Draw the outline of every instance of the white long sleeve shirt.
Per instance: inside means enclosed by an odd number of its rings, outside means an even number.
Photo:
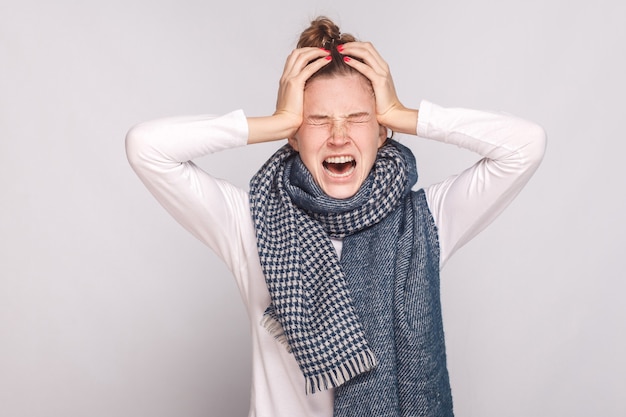
[[[247,192],[198,168],[192,160],[221,150],[246,145],[248,136],[248,126],[244,112],[239,110],[220,117],[206,116],[190,116],[162,119],[139,124],[130,130],[126,138],[127,155],[132,166],[145,185],[167,211],[184,227],[213,250],[228,266],[235,278],[251,323],[253,366],[250,417],[331,417],[333,413],[333,391],[329,390],[310,395],[305,395],[304,378],[293,356],[260,325],[262,316],[270,301],[257,252],[255,232],[251,217]],[[477,153],[484,158],[468,169],[441,182],[425,188],[426,198],[438,229],[440,246],[440,266],[444,265],[453,253],[487,226],[518,194],[537,168],[543,156],[546,138],[542,128],[530,122],[508,115],[464,109],[446,109],[423,100],[420,107],[417,130],[418,136],[456,145]],[[336,251],[341,252],[341,241],[333,240]]]

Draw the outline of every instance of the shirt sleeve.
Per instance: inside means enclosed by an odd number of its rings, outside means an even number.
[[[479,154],[483,157],[471,167],[438,183],[425,188],[428,203],[438,228],[440,244],[440,264],[442,268],[453,253],[474,237],[494,220],[518,194],[537,169],[544,155],[546,144],[546,136],[543,128],[533,123],[507,114],[456,108],[443,108],[424,100],[420,105],[417,130],[418,136],[456,145]]]
[[[189,116],[160,119],[139,124],[130,129],[126,137],[126,153],[131,166],[148,189],[165,209],[186,229],[216,252],[229,266],[235,275],[240,278],[237,269],[244,254],[243,236],[249,234],[249,214],[247,193],[227,182],[213,177],[195,165],[192,160],[221,150],[245,145],[248,137],[248,125],[243,111],[239,110],[220,117],[206,116]]]

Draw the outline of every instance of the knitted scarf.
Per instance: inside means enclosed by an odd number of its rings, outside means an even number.
[[[316,184],[297,153],[288,144],[278,150],[251,180],[250,203],[257,236],[258,250],[271,300],[262,322],[293,354],[305,378],[306,393],[335,387],[335,416],[452,416],[452,404],[446,367],[439,297],[437,233],[422,191],[412,193],[411,188],[417,179],[414,158],[409,149],[390,139],[379,151],[372,171],[356,195],[343,201],[328,197]],[[343,239],[342,258],[338,260],[330,237]]]

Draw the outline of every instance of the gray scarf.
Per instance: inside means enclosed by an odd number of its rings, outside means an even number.
[[[294,356],[304,376],[307,393],[335,386],[335,416],[452,416],[439,302],[438,249],[436,230],[422,191],[410,192],[417,179],[414,157],[408,148],[389,140],[379,151],[372,171],[356,195],[346,200],[331,199],[317,186],[296,152],[288,145],[278,150],[251,180],[250,200],[260,258],[272,302],[264,317],[264,325],[287,346]],[[341,262],[337,257],[329,237],[344,238]]]

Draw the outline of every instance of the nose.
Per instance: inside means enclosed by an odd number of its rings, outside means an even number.
[[[332,126],[331,137],[330,135],[329,141],[332,145],[339,146],[343,145],[349,141],[349,137],[347,131],[345,123],[339,121],[335,121]]]

